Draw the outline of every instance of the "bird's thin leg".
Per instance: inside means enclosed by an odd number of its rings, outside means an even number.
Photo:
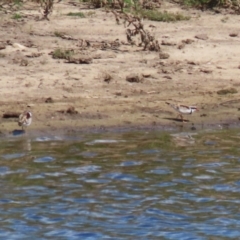
[[[182,115],[180,113],[180,116],[183,123],[184,121],[184,119]]]
[[[177,118],[180,118],[182,122],[184,122],[184,118],[183,118],[182,114],[178,114]]]

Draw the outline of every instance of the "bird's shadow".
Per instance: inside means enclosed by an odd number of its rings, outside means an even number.
[[[183,119],[175,118],[165,118],[163,119],[174,121],[183,123],[181,122],[189,122],[189,120],[185,119],[181,120]]]
[[[25,134],[25,130],[22,130],[16,129],[12,131],[13,136],[18,136],[24,134]]]

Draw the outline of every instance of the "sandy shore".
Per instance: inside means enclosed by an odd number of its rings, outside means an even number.
[[[135,128],[140,126],[159,127],[173,127],[183,125],[176,119],[177,113],[167,105],[165,101],[189,105],[197,105],[201,111],[185,117],[189,122],[184,123],[184,127],[191,129],[193,123],[196,126],[214,126],[226,123],[238,125],[240,104],[239,82],[240,64],[239,57],[240,53],[239,16],[228,14],[216,14],[212,12],[203,12],[196,10],[184,10],[175,5],[164,2],[160,10],[167,10],[171,12],[179,12],[192,18],[190,20],[171,23],[144,21],[144,25],[147,30],[152,23],[155,27],[153,34],[160,44],[161,52],[169,54],[169,58],[163,60],[157,51],[143,51],[142,47],[127,44],[124,24],[117,25],[113,13],[106,13],[104,9],[86,9],[85,5],[79,3],[75,7],[65,0],[55,5],[53,13],[50,17],[50,21],[37,21],[39,14],[35,5],[28,4],[24,10],[19,11],[24,17],[18,20],[12,19],[12,14],[4,15],[0,21],[1,38],[0,43],[0,86],[0,115],[10,112],[21,112],[28,109],[33,113],[33,122],[29,129],[49,131],[58,130],[74,131],[76,129],[104,129],[109,127],[124,128]],[[57,49],[73,49],[79,51],[87,58],[92,59],[89,64],[70,63],[63,59],[54,59],[52,53]],[[1,125],[1,132],[7,132],[18,128],[15,118],[2,118]],[[128,82],[125,78],[131,74],[141,76],[141,82]],[[109,47],[103,48],[102,43],[113,43],[117,39],[120,44],[117,48]],[[70,12],[80,12],[84,13],[85,18],[73,17],[66,15]],[[221,95],[219,91],[233,87],[236,93],[229,93]],[[91,47],[83,48],[81,44],[83,40],[91,41]]]

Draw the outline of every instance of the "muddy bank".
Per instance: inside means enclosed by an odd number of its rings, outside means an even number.
[[[33,122],[28,131],[74,131],[78,129],[98,129],[125,128],[133,129],[146,126],[153,128],[181,127],[182,123],[176,119],[177,112],[164,103],[167,102],[198,106],[201,111],[185,117],[189,122],[184,123],[184,127],[189,129],[193,126],[216,126],[220,124],[229,123],[234,126],[238,125],[240,104],[239,83],[239,66],[240,42],[238,26],[238,16],[215,14],[211,12],[202,12],[195,10],[182,10],[179,6],[166,3],[162,4],[161,9],[184,14],[191,17],[190,20],[171,23],[144,21],[144,25],[148,30],[150,25],[155,25],[151,29],[160,46],[160,51],[144,51],[142,47],[128,44],[126,37],[126,29],[123,24],[116,24],[114,15],[106,12],[102,9],[87,9],[81,4],[76,8],[68,2],[59,2],[55,7],[49,21],[37,21],[36,18],[39,14],[35,6],[30,4],[23,12],[25,17],[19,20],[12,19],[10,15],[4,15],[0,22],[0,29],[2,33],[0,55],[0,71],[1,79],[0,100],[1,104],[0,115],[11,111],[18,112],[28,109],[33,113]],[[57,49],[71,50],[81,52],[74,58],[68,59],[54,58],[53,53]],[[6,133],[17,128],[16,118],[1,119],[1,131]],[[85,18],[70,17],[66,14],[79,10],[84,13]],[[91,42],[91,48],[82,44],[87,41]]]

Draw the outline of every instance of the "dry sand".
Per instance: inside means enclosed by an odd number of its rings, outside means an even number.
[[[148,51],[143,51],[141,47],[127,45],[124,24],[117,25],[113,13],[106,13],[104,9],[89,9],[84,5],[77,2],[77,6],[73,6],[69,0],[55,4],[53,13],[50,17],[50,21],[36,21],[40,14],[35,6],[30,4],[25,6],[25,10],[20,11],[25,17],[18,20],[11,19],[11,14],[1,16],[0,23],[1,36],[0,41],[0,81],[1,85],[0,92],[0,115],[10,112],[20,112],[29,108],[33,115],[33,123],[28,129],[50,131],[62,129],[68,131],[85,128],[89,129],[115,127],[122,127],[133,128],[137,126],[151,126],[155,127],[183,125],[176,119],[177,113],[166,105],[165,101],[189,105],[197,105],[201,111],[184,117],[190,121],[185,123],[184,127],[190,128],[193,123],[197,126],[206,126],[227,123],[238,123],[240,115],[240,83],[239,79],[240,67],[240,49],[239,16],[228,14],[216,14],[212,12],[203,12],[196,10],[184,10],[175,5],[164,2],[160,10],[167,10],[171,12],[180,12],[191,17],[190,20],[171,23],[144,21],[145,28],[150,30],[149,25],[154,24],[154,35],[161,45],[161,52],[168,53],[170,58],[160,59],[158,52]],[[51,53],[58,48],[81,50],[86,57],[94,57],[91,64],[80,64],[68,63],[62,59],[53,59]],[[1,132],[7,132],[17,128],[16,119],[1,119]],[[125,80],[128,74],[143,75],[143,81],[131,83]],[[102,47],[102,42],[111,42],[117,39],[121,42],[119,48]],[[228,88],[235,88],[239,93],[220,95],[216,91]],[[80,11],[85,14],[86,18],[70,17],[65,14]],[[80,47],[81,39],[90,41],[92,46],[84,50]],[[58,33],[69,36],[69,40],[58,37]],[[103,80],[108,73],[112,78],[109,82]],[[208,39],[199,39],[195,36],[204,34]],[[65,113],[71,107],[78,113]],[[46,102],[46,98],[51,98],[54,102]],[[186,39],[189,44],[181,44]]]

